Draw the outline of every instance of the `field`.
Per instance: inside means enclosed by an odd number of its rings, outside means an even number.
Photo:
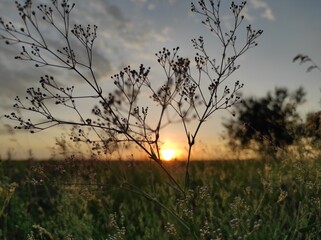
[[[157,166],[149,162],[116,162],[78,161],[70,159],[65,161],[1,161],[0,166],[0,239],[6,240],[23,239],[137,239],[320,239],[321,233],[321,165],[319,160],[309,161],[294,161],[286,160],[282,162],[252,161],[196,161],[191,163],[191,184],[185,196],[177,191]],[[184,166],[183,162],[167,162],[166,165],[176,179],[183,180]]]

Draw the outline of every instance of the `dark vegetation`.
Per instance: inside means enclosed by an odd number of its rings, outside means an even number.
[[[272,92],[268,92],[266,96],[259,98],[252,97],[244,98],[241,104],[234,108],[235,113],[235,117],[228,120],[223,124],[226,130],[225,136],[228,141],[228,146],[233,149],[242,152],[248,149],[257,154],[263,156],[270,156],[274,159],[279,151],[286,151],[289,146],[293,146],[299,143],[303,138],[307,139],[314,134],[317,135],[317,131],[307,135],[306,124],[302,119],[298,111],[298,107],[304,103],[306,94],[302,87],[291,93],[285,88],[277,88]],[[316,120],[313,121],[317,124]]]
[[[184,198],[168,184],[163,172],[159,170],[150,162],[115,162],[79,161],[71,160],[60,162],[5,161],[1,163],[0,234],[0,239],[195,239],[318,239],[321,233],[321,201],[320,197],[321,183],[321,168],[320,161],[294,161],[286,160],[282,162],[250,161],[221,161],[191,162],[191,187]],[[184,162],[169,162],[167,167],[176,175],[184,175]]]

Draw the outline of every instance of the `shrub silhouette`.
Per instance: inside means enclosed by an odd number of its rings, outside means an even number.
[[[75,5],[66,0],[52,0],[49,5],[39,4],[35,10],[31,0],[26,0],[24,4],[16,2],[17,7],[21,20],[18,24],[24,27],[15,27],[14,23],[0,19],[1,38],[9,45],[15,44],[22,46],[22,51],[15,59],[33,62],[36,68],[43,67],[52,67],[72,72],[88,86],[88,91],[92,95],[81,95],[75,86],[71,85],[71,81],[59,80],[48,74],[40,78],[40,88],[28,88],[27,97],[23,102],[17,95],[15,107],[20,110],[31,112],[34,117],[26,118],[14,113],[8,114],[7,118],[18,122],[17,129],[28,129],[33,133],[57,126],[64,125],[72,127],[74,131],[71,140],[90,144],[92,149],[99,155],[106,154],[123,144],[134,144],[163,169],[176,188],[185,191],[168,171],[162,161],[160,151],[162,143],[162,130],[169,124],[178,121],[182,124],[187,141],[188,153],[186,161],[185,188],[189,186],[189,165],[193,147],[201,128],[211,115],[218,110],[227,110],[240,101],[240,97],[236,93],[244,86],[239,81],[228,83],[228,78],[240,67],[237,62],[240,56],[257,45],[256,40],[262,34],[262,30],[255,31],[249,24],[245,29],[244,39],[238,36],[237,30],[242,24],[245,17],[241,14],[246,2],[236,4],[232,2],[230,8],[233,21],[232,28],[227,28],[223,22],[220,13],[221,2],[213,0],[202,0],[191,4],[191,10],[203,18],[202,24],[206,26],[222,47],[221,56],[214,58],[209,55],[205,42],[202,36],[192,40],[193,46],[197,52],[193,61],[178,55],[179,47],[172,49],[164,48],[156,54],[156,58],[164,72],[164,79],[160,88],[153,87],[153,83],[149,76],[151,69],[142,65],[137,70],[129,66],[110,78],[114,81],[115,90],[107,93],[98,82],[94,66],[93,48],[97,35],[97,26],[70,25],[70,17]],[[51,45],[48,36],[41,31],[44,26],[62,39],[60,48]],[[83,99],[97,100],[93,108],[85,112],[80,103]],[[57,113],[57,108],[62,108],[75,114],[76,118],[71,121]],[[159,110],[159,116],[157,121],[151,121],[149,114],[149,106]],[[151,102],[145,104],[138,101],[143,94],[150,96]],[[174,113],[175,117],[170,120],[166,118],[168,112]],[[75,41],[81,44],[82,48],[76,47]],[[85,60],[77,56],[86,56]]]

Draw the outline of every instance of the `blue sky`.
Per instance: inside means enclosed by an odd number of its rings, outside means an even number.
[[[91,1],[77,0],[72,18],[77,23],[98,25],[98,38],[96,42],[96,64],[99,77],[101,81],[108,81],[112,75],[118,72],[125,66],[130,65],[137,68],[141,62],[152,68],[151,79],[157,81],[164,76],[157,62],[154,54],[164,47],[172,48],[180,45],[180,55],[193,58],[195,53],[190,40],[200,35],[204,36],[210,51],[214,56],[220,53],[219,44],[202,25],[198,16],[190,12],[190,0],[95,0]],[[259,45],[245,54],[240,60],[241,68],[231,76],[231,82],[239,80],[246,85],[242,91],[245,96],[255,95],[261,96],[272,90],[277,86],[283,86],[293,89],[303,86],[308,93],[307,97],[308,101],[301,108],[302,116],[308,112],[318,110],[320,106],[321,73],[317,71],[306,73],[307,65],[301,65],[292,62],[293,57],[300,53],[308,55],[321,66],[321,0],[302,1],[298,0],[249,0],[244,11],[246,24],[250,24],[256,29],[263,29],[264,33],[258,41]],[[21,50],[15,46],[10,46],[0,43],[0,112],[7,113],[12,111],[13,100],[16,95],[23,97],[27,87],[36,85],[40,76],[48,72],[64,78],[68,77],[68,73],[55,72],[51,69],[35,69],[31,63],[17,61],[13,59]],[[9,126],[13,123],[0,116],[0,155],[5,159],[8,149],[12,149],[16,157],[26,156],[30,148],[36,156],[43,157],[48,156],[54,143],[54,138],[60,136],[60,131],[54,130],[31,135],[25,132],[12,132]],[[199,138],[203,142],[199,144],[202,153],[204,148],[209,152],[213,149],[217,149],[216,144],[222,131],[221,123],[223,118],[230,116],[225,112],[217,112],[211,120],[205,126]],[[10,0],[0,0],[0,17],[6,20],[17,21],[14,3]],[[184,137],[174,132],[175,126],[165,131],[164,141],[171,141],[183,150]],[[222,18],[227,27],[230,22],[228,7],[229,1],[224,0],[222,4]],[[38,0],[34,2],[47,2]]]

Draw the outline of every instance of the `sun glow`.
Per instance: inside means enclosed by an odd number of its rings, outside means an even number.
[[[176,151],[173,149],[164,149],[162,150],[161,151],[162,159],[166,161],[170,161],[174,159],[176,156]]]

